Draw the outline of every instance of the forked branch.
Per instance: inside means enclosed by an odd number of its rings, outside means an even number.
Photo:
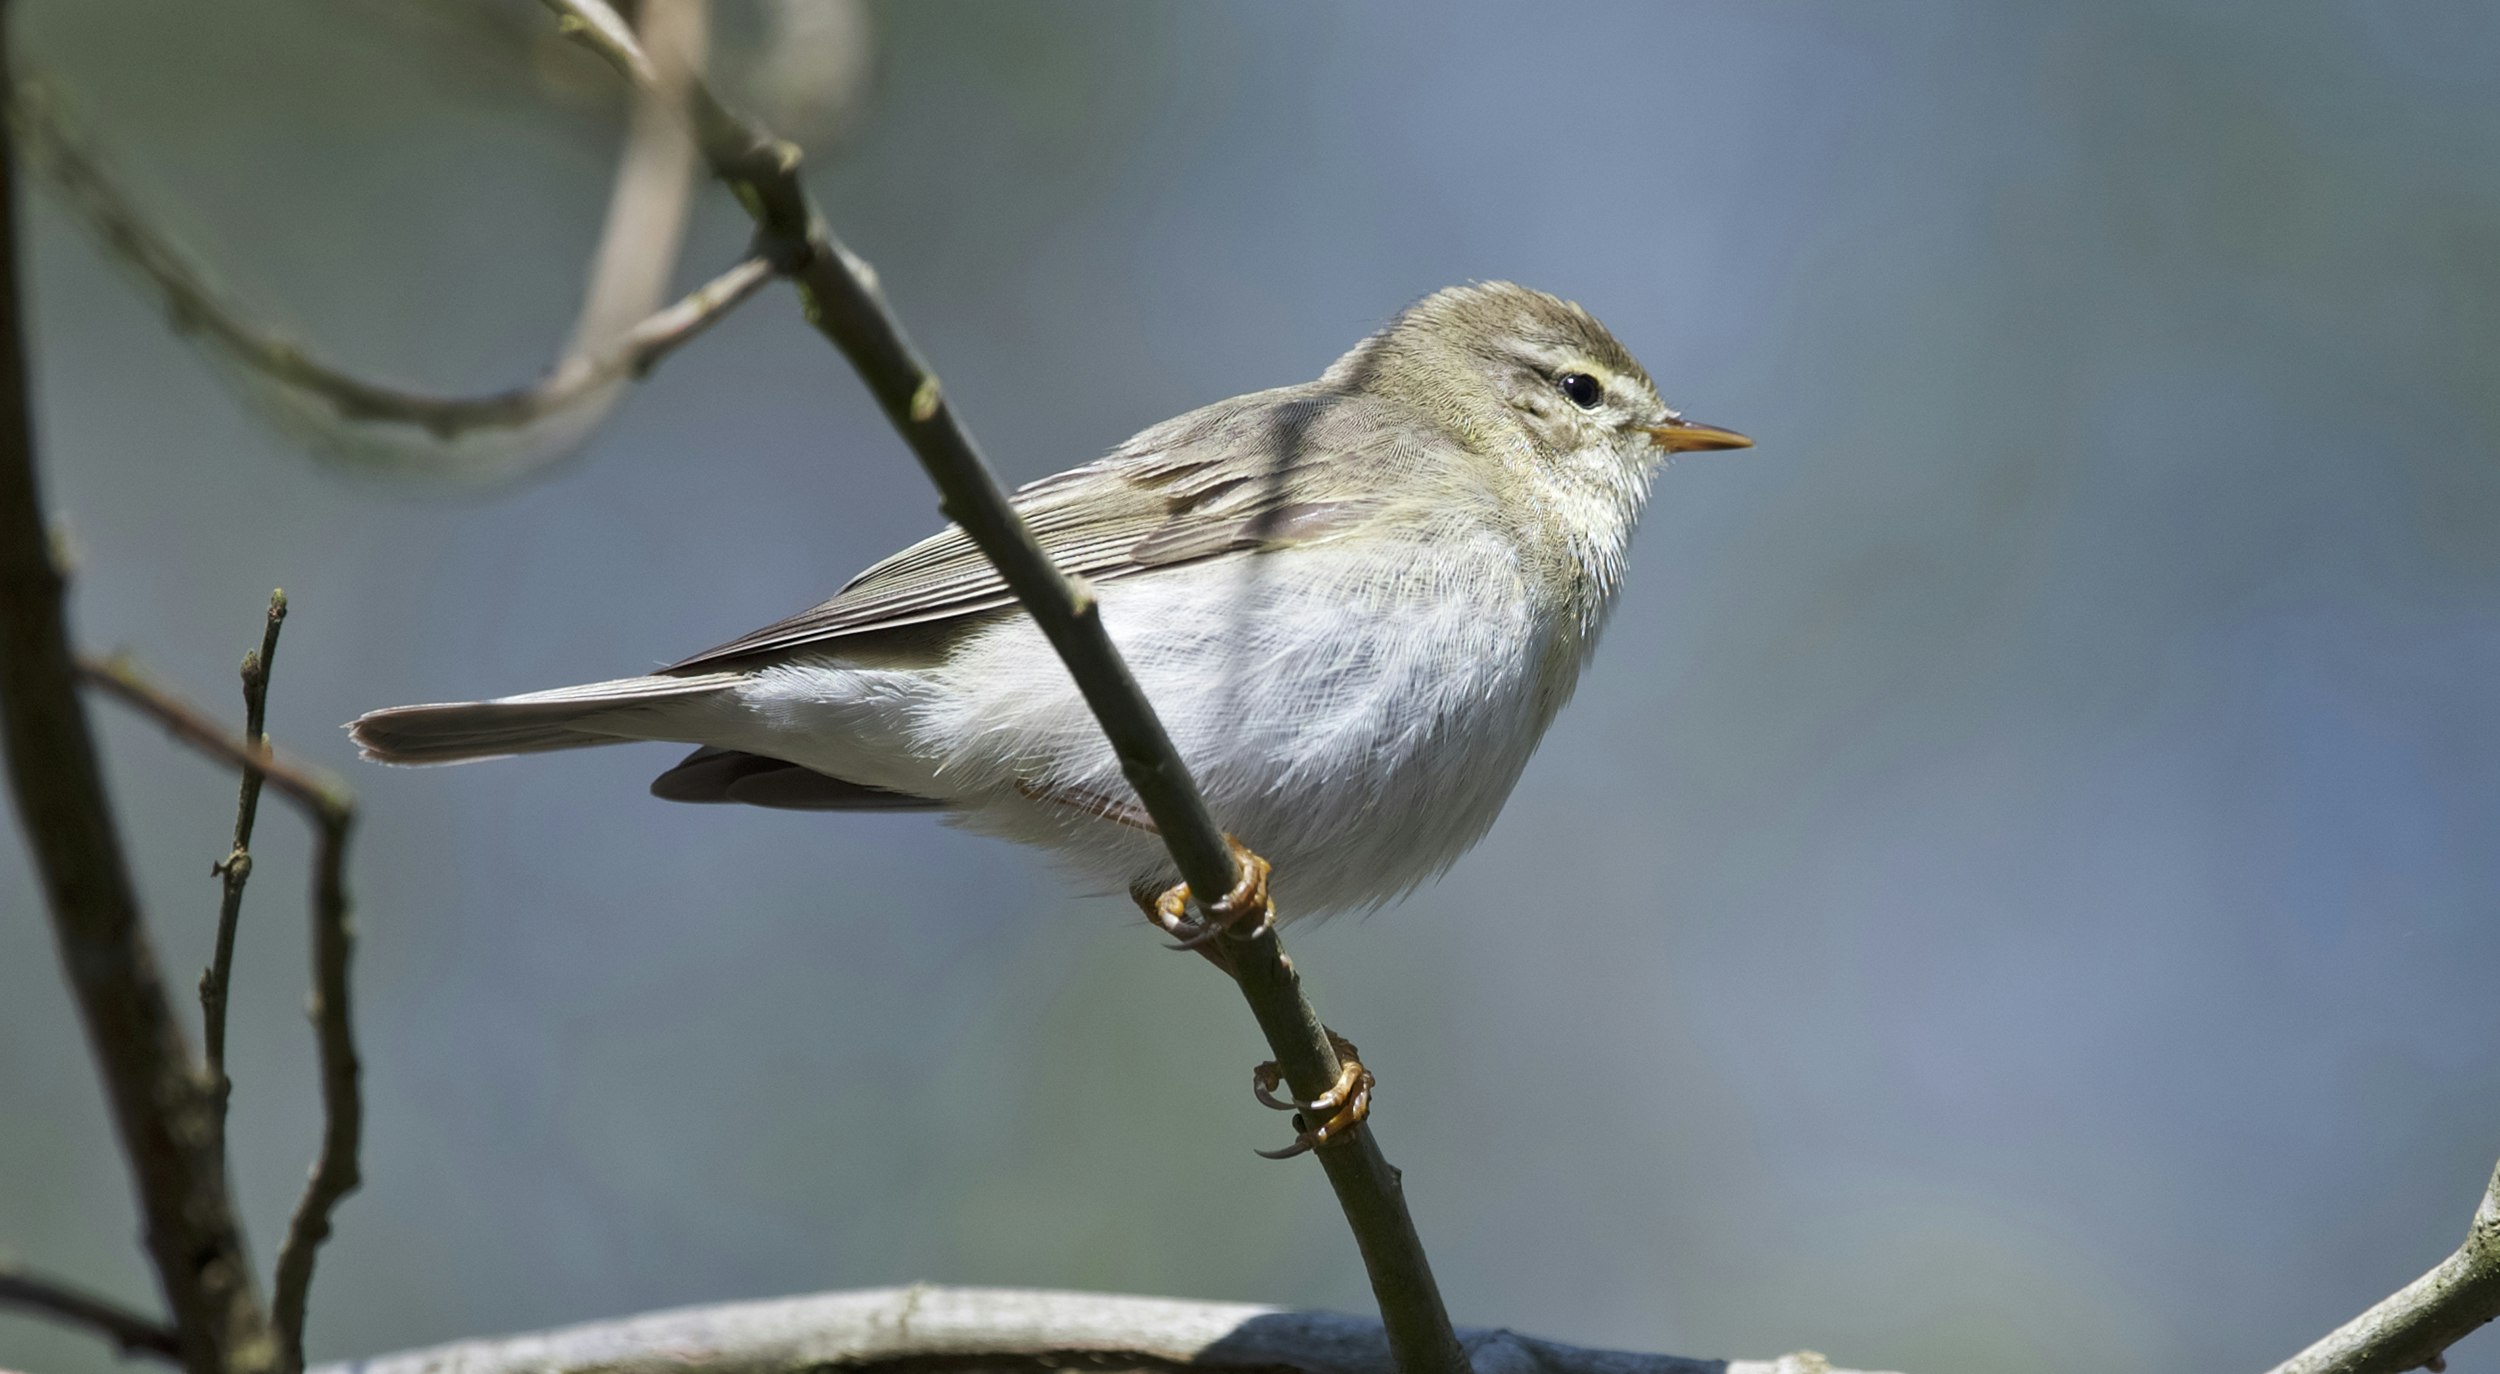
[[[344,861],[355,808],[343,788],[307,767],[276,754],[264,739],[239,741],[203,712],[145,676],[128,659],[81,660],[78,666],[82,678],[164,726],[176,739],[227,765],[258,774],[307,814],[318,834],[312,886],[312,991],[308,1012],[315,1029],[324,1117],[323,1132],[315,1163],[293,1215],[276,1263],[271,1319],[279,1341],[282,1370],[301,1370],[306,1302],[319,1246],[330,1235],[330,1217],[339,1201],[359,1187],[362,1110],[359,1057],[352,1033],[349,977],[353,937]]]

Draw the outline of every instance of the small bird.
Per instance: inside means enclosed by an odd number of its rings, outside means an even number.
[[[1102,620],[1195,776],[1219,825],[1274,864],[1273,893],[1285,917],[1376,907],[1445,869],[1485,834],[1586,662],[1622,579],[1627,545],[1658,466],[1675,452],[1749,447],[1744,435],[1684,420],[1615,337],[1579,306],[1510,283],[1449,287],[1416,303],[1309,382],[1229,399],[1146,429],[1101,460],[1025,485],[1013,503],[1056,564],[1094,587]],[[952,527],[873,566],[823,604],[651,674],[477,702],[401,706],[365,714],[348,727],[368,759],[432,765],[633,740],[700,745],[651,785],[660,799],[838,811],[937,810],[972,828],[1046,848],[1085,876],[1147,895],[1178,877],[1070,676],[970,538]]]

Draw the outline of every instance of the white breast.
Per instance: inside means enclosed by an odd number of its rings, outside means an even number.
[[[1497,533],[1461,527],[1438,530],[1428,559],[1421,540],[1354,553],[1323,544],[1278,555],[1229,559],[1112,582],[1099,588],[1104,620],[1199,781],[1220,824],[1276,863],[1278,900],[1288,916],[1376,905],[1445,867],[1487,830],[1575,674],[1580,653],[1544,635],[1512,548]],[[967,823],[1060,851],[1085,872],[1120,885],[1169,881],[1169,862],[1153,835],[1095,817],[1068,801],[1124,799],[1132,795],[1072,682],[1031,622],[1016,617],[969,638],[931,682],[910,733],[942,792],[964,803]]]

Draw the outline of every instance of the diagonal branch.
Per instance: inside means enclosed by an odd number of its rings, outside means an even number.
[[[177,741],[218,762],[239,770],[255,771],[310,816],[325,833],[342,817],[352,814],[352,802],[341,784],[313,767],[277,752],[266,740],[250,741],[235,738],[210,716],[149,676],[127,655],[104,657],[81,655],[75,661],[75,673],[82,682],[102,690],[131,709],[155,721]]]
[[[313,987],[308,1012],[315,1028],[324,1114],[323,1134],[315,1162],[277,1258],[271,1313],[283,1372],[301,1370],[306,1303],[318,1248],[331,1232],[330,1217],[339,1201],[359,1186],[362,1113],[359,1058],[352,1034],[349,974],[353,935],[345,873],[347,843],[354,819],[354,805],[339,784],[273,751],[265,740],[236,740],[204,713],[145,676],[128,660],[81,660],[77,670],[83,679],[158,722],[183,743],[232,767],[259,774],[305,812],[318,832],[312,892]]]
[[[398,472],[497,482],[526,476],[575,451],[623,396],[624,387],[733,310],[772,276],[770,265],[750,258],[674,304],[661,307],[689,215],[695,160],[664,91],[636,95],[602,232],[590,266],[583,304],[562,356],[530,385],[474,396],[443,396],[376,383],[326,363],[267,329],[225,293],[148,217],[68,122],[48,84],[23,83],[8,113],[30,164],[113,258],[155,294],[180,333],[199,342],[270,418],[320,451]],[[706,0],[646,0],[644,30],[700,64],[708,30]]]
[[[942,494],[941,509],[975,541],[1065,662],[1186,882],[1198,894],[1230,894],[1237,876],[1233,855],[1176,748],[1107,634],[1090,590],[1057,570],[1010,503],[879,291],[872,269],[836,239],[799,179],[800,152],[729,110],[664,49],[644,47],[605,0],[544,0],[564,25],[643,90],[661,90],[683,81],[686,112],[699,149],[757,223],[760,241],[788,263],[810,321],[844,354]],[[1358,1126],[1317,1154],[1355,1235],[1402,1374],[1454,1374],[1467,1368],[1403,1197],[1398,1172],[1386,1162],[1368,1126]],[[1289,1084],[1303,1101],[1317,1098],[1336,1082],[1341,1066],[1335,1049],[1272,930],[1252,937],[1223,937],[1223,953]]]
[[[2444,1352],[2457,1341],[2500,1316],[2500,1169],[2496,1169],[2460,1247],[2440,1264],[2272,1371],[2276,1374],[2397,1374],[2418,1368],[2444,1369]]]
[[[114,1301],[60,1280],[40,1275],[13,1264],[0,1264],[0,1306],[14,1307],[88,1329],[108,1339],[124,1354],[145,1353],[179,1363],[182,1354],[180,1334],[162,1320],[138,1313]]]
[[[66,976],[102,1077],[145,1222],[148,1248],[191,1374],[257,1374],[275,1364],[275,1348],[254,1288],[224,1171],[211,1144],[212,1103],[159,970],[106,796],[86,713],[78,700],[64,605],[66,586],[40,502],[18,273],[15,151],[0,139],[0,732],[19,817],[41,880]],[[0,102],[11,94],[5,25],[0,23]]]

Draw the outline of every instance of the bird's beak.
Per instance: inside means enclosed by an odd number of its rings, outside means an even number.
[[[1651,436],[1653,444],[1659,449],[1669,453],[1750,448],[1754,444],[1750,438],[1734,431],[1676,419],[1663,424],[1639,427]]]

